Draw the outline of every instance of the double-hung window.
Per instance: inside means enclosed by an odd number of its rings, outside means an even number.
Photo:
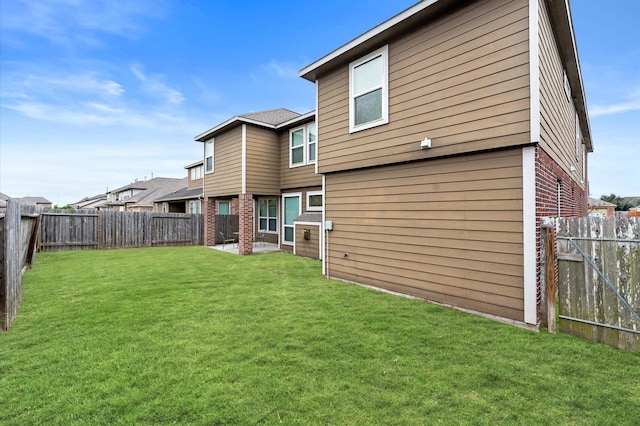
[[[297,167],[316,163],[317,140],[316,127],[315,122],[298,128],[292,129],[290,132],[290,146],[289,151],[290,167]]]
[[[210,173],[214,171],[214,140],[212,139],[205,143],[205,158],[204,162],[205,168],[205,173]]]
[[[269,232],[278,232],[278,219],[277,214],[278,210],[276,198],[261,198],[259,201],[259,230]]]
[[[388,123],[388,46],[385,46],[350,64],[349,75],[350,80],[349,85],[350,89],[349,102],[349,115],[350,133]]]

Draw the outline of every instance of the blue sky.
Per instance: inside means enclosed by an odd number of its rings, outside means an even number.
[[[193,141],[194,136],[237,114],[281,107],[304,113],[315,108],[315,86],[298,76],[298,70],[369,29],[412,5],[415,1],[327,0],[320,2],[267,1],[130,0],[3,0],[0,12],[0,191],[11,196],[43,196],[61,206],[147,177],[186,177],[184,166],[202,158],[202,145]],[[640,195],[640,0],[617,0],[611,3],[594,0],[573,0],[572,9],[595,149],[589,158],[591,195],[599,198],[602,194]]]

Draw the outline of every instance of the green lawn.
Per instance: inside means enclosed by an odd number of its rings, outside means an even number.
[[[38,254],[35,268],[25,275],[22,305],[10,332],[0,333],[0,425],[72,424],[333,424],[337,425],[480,424],[547,424],[640,425],[640,356],[568,336],[532,332],[429,304],[323,279],[320,263],[281,253],[240,257],[200,247],[47,253]]]

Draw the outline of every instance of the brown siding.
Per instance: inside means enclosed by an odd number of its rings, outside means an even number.
[[[573,101],[568,99],[564,89],[563,66],[544,1],[539,1],[539,32],[540,44],[539,51],[541,128],[540,137],[540,144],[544,151],[568,173],[574,181],[578,182],[582,181],[583,160],[582,149],[576,157],[576,115]],[[571,166],[576,168],[576,172],[571,172]]]
[[[320,259],[320,225],[296,224],[295,227],[295,248],[294,255],[316,259]],[[304,240],[304,232],[307,228],[310,232],[310,240]]]
[[[279,160],[280,154],[279,139],[277,133],[271,130],[261,128],[249,125],[247,125],[246,135],[247,141],[246,179],[247,192],[255,194],[278,194],[280,190],[280,168]]]
[[[319,78],[319,169],[321,173],[392,163],[521,144],[529,142],[528,6],[525,0],[512,1],[500,0],[474,3],[389,44],[389,124],[350,134],[348,130],[348,64]],[[433,149],[420,151],[419,143],[426,135],[433,140]]]
[[[205,174],[205,197],[234,195],[240,193],[242,188],[241,171],[242,136],[241,127],[237,127],[215,137],[214,148],[214,173]]]
[[[326,178],[326,218],[334,223],[329,239],[329,272],[332,277],[353,281],[517,320],[523,320],[522,175],[522,156],[520,148],[507,151],[481,154],[355,171],[329,174]]]
[[[280,141],[280,187],[283,189],[305,186],[314,186],[323,184],[321,175],[315,173],[315,164],[291,168],[289,166],[289,130],[285,130],[279,135]]]

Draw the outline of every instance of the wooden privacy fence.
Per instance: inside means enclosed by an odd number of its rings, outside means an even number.
[[[588,217],[584,218],[555,218],[555,239],[557,267],[559,319],[560,331],[634,352],[640,353],[640,218],[607,218]],[[542,245],[544,252],[542,257],[549,259],[547,246],[554,247],[552,243]],[[547,268],[547,278],[552,274],[553,268]]]
[[[39,226],[39,217],[35,206],[25,206],[10,198],[7,202],[6,211],[0,215],[0,330],[8,330],[16,315],[22,296],[22,277],[26,269],[33,264]]]
[[[204,220],[202,215],[194,214],[161,213],[147,212],[87,211],[69,211],[60,210],[43,212],[40,227],[39,251],[53,251],[91,249],[106,249],[163,246],[194,245],[203,245]]]
[[[224,242],[220,234],[221,232],[225,237],[230,238],[234,237],[234,233],[239,232],[239,217],[236,213],[236,215],[215,215],[215,226],[216,230],[215,235],[215,240],[217,244]]]

